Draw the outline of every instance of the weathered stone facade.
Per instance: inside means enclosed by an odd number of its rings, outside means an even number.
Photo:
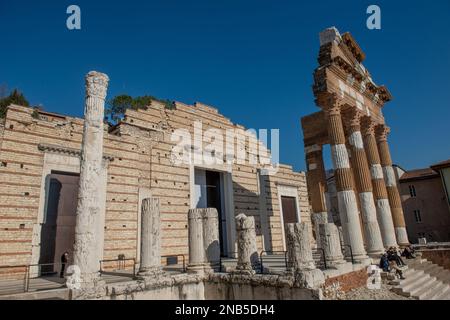
[[[176,102],[173,111],[157,101],[146,109],[127,110],[123,121],[114,127],[103,126],[103,161],[108,163],[106,171],[106,191],[104,225],[104,245],[99,259],[115,259],[120,255],[139,261],[140,250],[141,200],[150,197],[160,198],[161,218],[161,256],[182,254],[188,256],[188,210],[192,208],[193,180],[193,168],[188,165],[174,165],[170,155],[175,142],[171,141],[170,136],[174,129],[185,128],[192,134],[195,121],[202,121],[204,131],[209,128],[226,129],[244,128],[234,124],[212,107],[198,103],[192,106]],[[39,262],[41,231],[46,207],[48,188],[46,179],[51,172],[80,173],[80,156],[84,119],[40,111],[36,114],[32,108],[10,105],[0,133],[0,265],[15,265],[34,264]],[[310,224],[309,211],[305,174],[292,171],[292,167],[281,165],[276,175],[268,176],[260,174],[260,166],[247,164],[235,164],[226,169],[231,178],[230,189],[230,206],[226,209],[233,217],[240,213],[255,217],[258,250],[285,250],[280,212],[280,188],[291,188],[297,196],[300,220]],[[237,249],[229,248],[230,252]]]

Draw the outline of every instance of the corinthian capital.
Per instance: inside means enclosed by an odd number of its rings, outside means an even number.
[[[369,135],[375,136],[375,129],[377,124],[368,116],[363,116],[361,120],[361,131],[364,136]]]
[[[318,100],[320,105],[327,116],[334,115],[340,115],[343,104],[343,102],[341,98],[335,93],[329,93],[319,98]]]
[[[379,124],[381,125],[377,125],[375,129],[377,141],[387,141],[387,137],[390,132],[390,128],[384,124]]]
[[[350,109],[344,113],[344,123],[348,130],[352,131],[360,131],[361,129],[361,120],[364,115],[359,109],[353,108],[351,109]]]
[[[85,78],[86,94],[88,96],[99,98],[103,100],[105,99],[107,93],[108,81],[109,83],[109,78],[106,74],[94,71],[90,71],[86,76]]]

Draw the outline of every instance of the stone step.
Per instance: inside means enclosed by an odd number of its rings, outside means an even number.
[[[450,288],[449,286],[439,281],[438,280],[438,284],[434,287],[435,288],[422,296],[418,298],[420,299],[423,300],[432,300],[441,295]]]
[[[435,300],[450,300],[450,286],[448,286],[446,290],[444,290],[441,294],[434,298],[432,299]]]
[[[419,286],[415,287],[415,289],[410,290],[410,296],[416,299],[422,300],[424,296],[425,296],[431,292],[434,292],[441,283],[434,278],[430,278],[430,280],[426,282]]]
[[[421,286],[429,281],[430,281],[431,277],[428,275],[421,273],[422,274],[415,274],[414,278],[410,276],[410,277],[405,280],[401,281],[399,285],[393,288],[393,291],[397,293],[398,294],[403,295],[409,297],[411,291],[421,287]]]
[[[427,285],[427,284],[436,280],[437,279],[426,274],[420,278],[413,282],[406,285],[404,285],[400,284],[400,288],[401,288],[403,292],[407,292],[411,297],[411,293],[416,292],[416,291],[421,289],[422,287]]]

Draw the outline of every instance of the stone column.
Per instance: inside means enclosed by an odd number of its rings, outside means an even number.
[[[316,269],[312,253],[308,229],[308,225],[305,223],[288,223],[285,228],[286,232],[286,242],[288,261],[288,270],[295,272]]]
[[[392,216],[385,184],[383,176],[383,171],[380,162],[375,135],[375,127],[373,122],[367,116],[363,121],[362,130],[365,149],[370,169],[373,190],[378,220],[383,241],[384,247],[398,246],[397,244]]]
[[[310,243],[310,236],[308,224],[303,222],[304,223],[294,223],[286,224],[285,232],[286,234],[286,242],[288,261],[288,271],[294,276],[294,287],[311,288],[318,288],[325,283],[324,273],[320,270],[316,268],[313,258]]]
[[[140,264],[139,275],[145,276],[152,275],[156,275],[162,273],[161,264],[161,254],[160,231],[161,227],[160,218],[160,203],[158,198],[147,198],[142,200],[141,213],[141,247]]]
[[[205,254],[205,259],[210,268],[215,269],[219,266],[220,260],[220,249],[219,230],[218,211],[214,208],[207,208],[203,210],[203,239]]]
[[[203,273],[205,266],[205,252],[204,248],[203,225],[203,209],[195,208],[197,209],[190,209],[188,213],[188,219],[189,257],[189,263],[187,268],[188,272],[193,273]]]
[[[256,238],[254,217],[246,215],[242,213],[237,215],[235,220],[236,222],[237,237],[238,251],[238,260],[236,270],[237,273],[242,273],[251,274],[255,273],[254,269],[253,267],[259,263],[259,258],[256,246]]]
[[[312,219],[315,230],[317,247],[320,245],[319,225],[325,223],[332,221],[327,213],[326,196],[327,188],[324,164],[323,162],[322,147],[316,144],[305,147],[307,170],[306,176],[308,188],[308,192],[311,203],[312,211]]]
[[[353,168],[353,174],[360,202],[363,226],[367,249],[367,253],[371,255],[380,255],[384,250],[382,238],[378,223],[372,188],[371,178],[366,155],[362,138],[360,120],[361,122],[362,114],[359,110],[351,110],[346,115],[347,125],[349,133],[349,141],[351,157]]]
[[[345,138],[341,115],[341,108],[338,101],[335,97],[330,97],[323,107],[326,114],[333,164],[335,175],[336,187],[341,224],[345,233],[344,238],[351,247],[355,262],[362,262],[368,260],[364,246],[359,217],[357,202],[353,188],[353,179],[349,159],[345,142]]]
[[[320,238],[322,242],[321,247],[324,251],[327,267],[335,267],[338,265],[345,263],[345,261],[342,253],[341,242],[340,234],[338,229],[335,224],[331,223],[327,223],[320,225],[319,230],[320,234]]]
[[[392,166],[392,161],[387,140],[387,136],[391,129],[384,125],[379,125],[376,129],[376,137],[385,183],[394,224],[397,241],[399,245],[404,246],[409,244],[403,211],[400,196],[397,187],[396,179],[393,167]]]
[[[78,266],[81,272],[80,279],[81,287],[92,287],[97,285],[99,278],[100,251],[99,244],[103,243],[103,239],[100,239],[98,230],[103,228],[104,223],[102,211],[105,207],[102,202],[105,198],[98,190],[102,190],[103,164],[103,134],[104,102],[107,92],[107,88],[109,79],[107,75],[94,71],[90,71],[85,78],[86,86],[85,108],[84,113],[85,117],[82,141],[81,158],[81,167],[79,185],[75,232],[74,255],[74,264]]]

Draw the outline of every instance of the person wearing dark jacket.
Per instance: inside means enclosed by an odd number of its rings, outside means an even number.
[[[385,272],[389,272],[389,264],[388,257],[387,253],[384,253],[381,257],[379,265],[380,269],[381,269]]]
[[[68,259],[69,255],[67,251],[66,251],[62,254],[61,259],[61,265],[60,278],[64,278],[65,268],[68,261]]]

